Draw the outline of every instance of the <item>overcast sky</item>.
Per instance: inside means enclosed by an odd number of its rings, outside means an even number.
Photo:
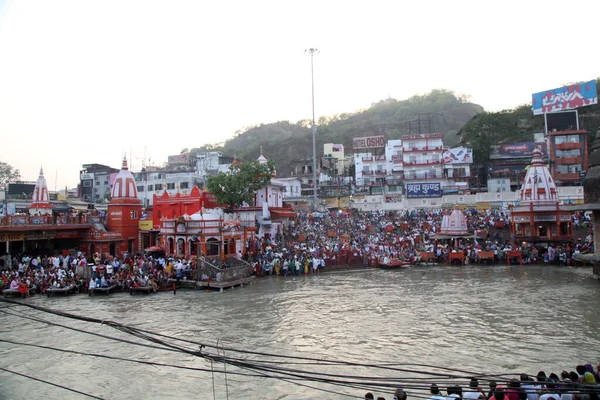
[[[358,110],[389,96],[400,100],[441,87],[466,95],[489,111],[530,103],[532,93],[600,76],[600,54],[595,43],[598,35],[593,16],[600,15],[600,0],[570,2],[558,1],[415,1],[174,1],[0,0],[0,159],[19,169],[24,180],[36,180],[40,166],[44,167],[50,190],[76,186],[82,163],[100,163],[119,167],[124,153],[132,154],[134,170],[141,168],[144,158],[156,166],[183,149],[226,140],[237,130],[253,124],[288,120],[293,122],[311,117],[310,57],[303,52],[310,46],[321,50],[314,60],[316,117]]]

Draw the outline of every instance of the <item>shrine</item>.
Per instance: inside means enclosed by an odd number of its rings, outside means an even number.
[[[34,224],[43,224],[48,223],[47,217],[48,218],[52,216],[52,205],[50,204],[46,181],[42,168],[40,168],[40,173],[32,195],[32,203],[28,207],[28,209],[30,216],[35,216],[40,218],[35,218]]]
[[[515,242],[527,242],[534,243],[571,241],[574,237],[573,226],[571,222],[571,212],[560,205],[560,201],[556,187],[548,168],[544,163],[540,149],[535,149],[532,154],[532,161],[523,182],[520,194],[520,203],[511,209],[510,226],[511,236]]]
[[[469,236],[467,221],[465,216],[463,212],[456,206],[451,213],[446,212],[443,216],[441,225],[440,230],[440,234],[454,237],[463,236]]]

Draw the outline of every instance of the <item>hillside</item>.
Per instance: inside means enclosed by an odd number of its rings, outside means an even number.
[[[318,128],[317,139],[317,157],[323,156],[323,143],[344,144],[347,153],[352,153],[352,137],[384,134],[388,139],[399,139],[403,134],[423,132],[442,132],[445,144],[451,146],[458,144],[459,138],[456,133],[474,116],[484,111],[481,106],[468,102],[465,97],[460,97],[449,91],[443,90],[434,90],[427,94],[414,96],[406,100],[386,99],[367,109],[356,112],[325,117],[321,117],[317,124]],[[239,160],[249,160],[259,158],[261,145],[266,158],[274,160],[280,177],[290,176],[293,159],[312,158],[312,137],[309,120],[302,120],[295,123],[284,121],[260,125],[239,133],[220,147],[214,145],[190,150],[190,153],[207,150],[224,152],[229,155],[236,155]]]

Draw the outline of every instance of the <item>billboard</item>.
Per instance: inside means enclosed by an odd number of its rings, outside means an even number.
[[[441,183],[416,183],[412,184],[406,184],[406,190],[408,198],[436,198],[442,196],[441,187]]]
[[[373,135],[375,136],[357,137],[353,138],[353,149],[355,150],[364,149],[368,149],[381,148],[385,147],[385,135]]]
[[[442,133],[421,133],[417,134],[411,134],[403,135],[402,139],[405,140],[410,140],[429,139],[433,139],[442,138]]]
[[[541,114],[574,109],[584,106],[598,104],[596,82],[592,80],[588,82],[566,86],[559,88],[532,94],[532,109],[534,115],[541,115]]]
[[[531,158],[533,151],[536,147],[541,150],[544,156],[548,155],[547,148],[547,143],[521,142],[523,143],[517,143],[498,145],[491,145],[490,159],[500,159],[523,158]]]
[[[457,148],[452,148],[444,150],[443,155],[443,160],[445,165],[452,164],[460,164],[473,163],[472,149],[464,147],[455,147]]]

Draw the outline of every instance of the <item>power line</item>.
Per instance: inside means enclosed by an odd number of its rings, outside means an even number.
[[[103,400],[103,398],[99,397],[83,392],[58,384],[38,378],[28,375],[14,371],[1,367],[0,366],[0,370],[17,375],[33,380],[44,383],[50,385],[82,395],[91,398]]]

